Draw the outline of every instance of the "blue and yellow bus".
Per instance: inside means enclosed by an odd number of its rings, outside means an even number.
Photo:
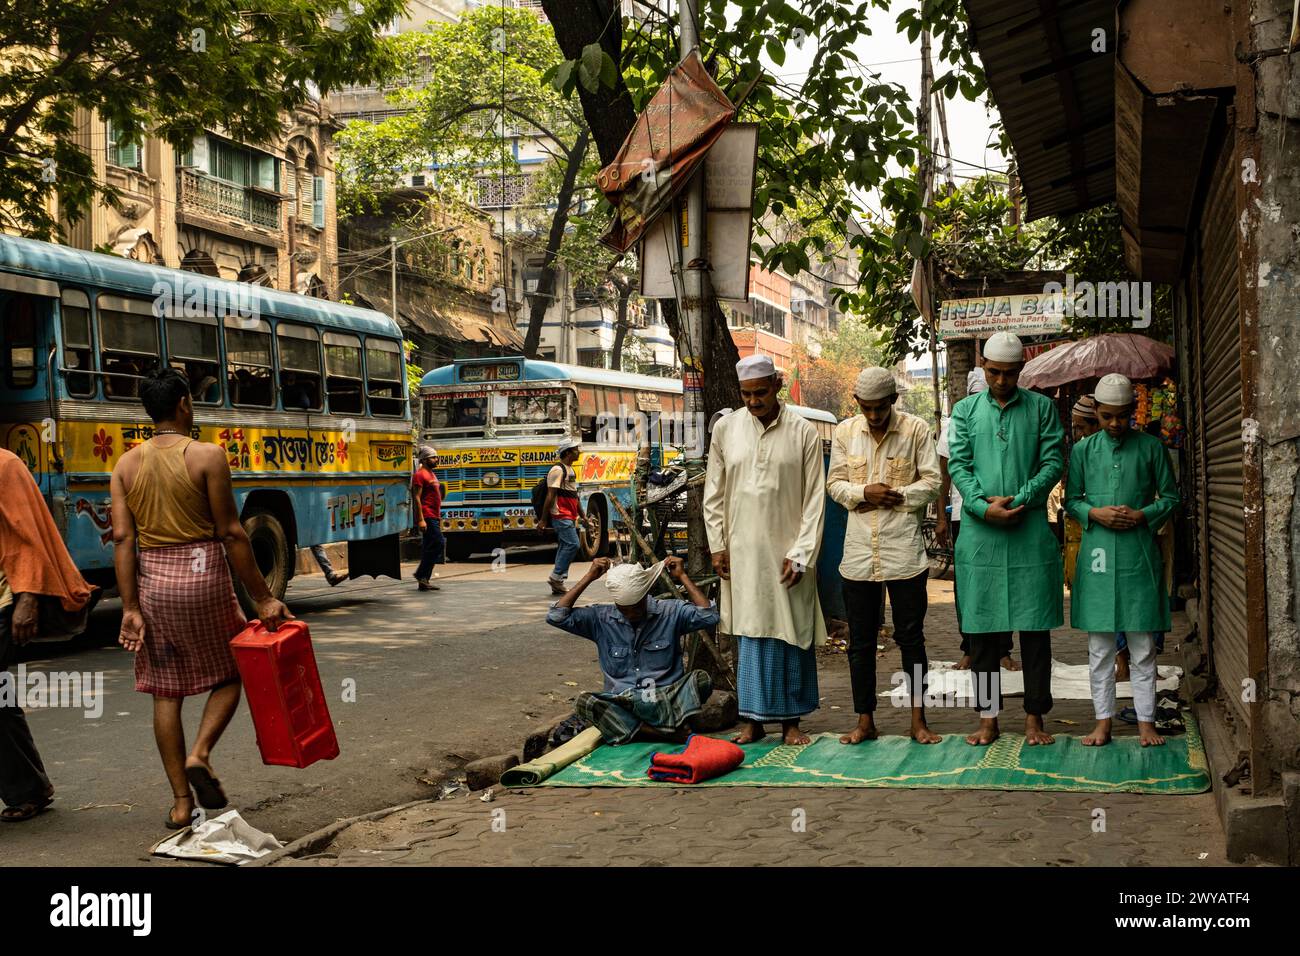
[[[113,581],[108,477],[120,455],[152,435],[152,424],[137,396],[141,375],[165,361],[188,377],[195,408],[194,438],[219,444],[228,454],[238,506],[260,567],[278,597],[294,573],[296,547],[348,541],[349,574],[400,575],[399,535],[411,525],[408,485],[412,462],[412,433],[401,332],[390,318],[370,310],[31,240],[0,236],[0,441],[32,470],[78,567],[89,581],[111,588]]]
[[[451,561],[513,543],[536,543],[539,539],[530,499],[531,490],[556,461],[555,448],[563,438],[578,438],[583,450],[575,466],[584,521],[578,523],[582,557],[589,559],[607,552],[611,534],[622,529],[611,497],[627,507],[631,500],[631,479],[640,454],[656,469],[675,460],[692,437],[684,427],[682,383],[675,380],[512,357],[464,360],[428,372],[421,381],[420,439],[436,446],[440,457],[439,474],[448,487],[441,520]],[[791,405],[818,428],[827,456],[836,420],[829,412]]]

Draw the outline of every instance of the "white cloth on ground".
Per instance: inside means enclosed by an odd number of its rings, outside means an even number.
[[[930,660],[925,687],[926,694],[968,700],[974,696],[970,670],[954,670],[955,662]],[[1072,665],[1052,660],[1051,689],[1054,700],[1091,700],[1089,664]],[[1177,690],[1183,672],[1180,667],[1173,665],[1158,665],[1156,691]],[[1023,672],[1000,669],[1000,686],[1003,696],[1023,696]],[[891,698],[899,706],[909,706],[906,685],[900,676],[898,685],[889,690],[881,691],[878,696]],[[1134,697],[1130,681],[1116,684],[1116,698],[1127,699]],[[1113,632],[1110,636],[1113,648],[1114,638]]]

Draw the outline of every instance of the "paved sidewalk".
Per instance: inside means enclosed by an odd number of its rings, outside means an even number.
[[[1170,796],[951,790],[690,788],[644,790],[545,788],[511,792],[497,788],[490,803],[473,794],[420,804],[375,821],[353,824],[313,857],[279,860],[281,866],[394,865],[644,865],[667,864],[754,865],[1110,865],[1115,866],[1228,865],[1212,795]],[[853,722],[847,663],[843,653],[827,652],[818,658],[822,708],[804,722],[810,732],[848,730]],[[927,641],[932,660],[956,660],[958,655],[951,581],[931,581]],[[1090,701],[1059,701],[1047,720],[1051,732],[1081,734],[1091,729]],[[1053,636],[1054,657],[1068,663],[1086,662],[1086,636],[1064,629]],[[930,725],[940,733],[965,733],[974,722],[970,710],[933,711]],[[884,733],[906,733],[908,714],[883,702],[876,718]],[[878,685],[883,691],[902,664],[896,647],[888,643],[878,663]],[[1003,730],[1020,730],[1022,717],[1019,698],[1009,698]],[[1162,662],[1171,662],[1186,621],[1177,621]],[[1116,734],[1131,735],[1137,728],[1119,722]]]

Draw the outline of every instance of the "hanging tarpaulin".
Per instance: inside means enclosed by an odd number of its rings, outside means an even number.
[[[597,183],[616,211],[614,221],[601,240],[621,253],[630,249],[648,225],[666,211],[673,197],[686,185],[709,149],[735,117],[735,107],[707,73],[696,51],[692,51],[671,73],[646,106],[614,160],[597,174]]]

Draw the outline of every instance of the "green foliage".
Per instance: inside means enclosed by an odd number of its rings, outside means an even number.
[[[323,94],[346,84],[381,81],[390,63],[376,32],[404,9],[400,0],[35,0],[0,5],[0,163],[0,213],[11,226],[39,238],[59,236],[62,228],[48,210],[57,194],[59,215],[70,223],[79,220],[96,200],[116,205],[120,197],[94,178],[94,160],[77,142],[77,108],[95,110],[130,142],[152,132],[181,149],[205,128],[220,128],[235,139],[256,144],[280,136],[283,112],[312,99],[312,84]]]
[[[901,85],[887,82],[860,62],[854,47],[871,36],[868,14],[874,10],[895,10],[895,29],[914,42],[928,28],[937,65],[934,88],[938,95],[979,100],[988,84],[970,43],[962,0],[701,0],[701,54],[725,92],[736,99],[756,81],[737,118],[760,123],[759,162],[754,207],[758,239],[752,250],[765,267],[796,275],[848,247],[854,256],[858,280],[837,292],[838,308],[858,315],[868,327],[884,330],[883,357],[888,363],[925,350],[924,332],[910,292],[913,261],[935,253],[936,269],[969,275],[1087,263],[1099,281],[1123,277],[1122,258],[1117,255],[1118,230],[1112,214],[1097,209],[1062,222],[1012,228],[1007,190],[991,179],[977,180],[926,210],[915,172],[926,145],[918,140],[915,105]],[[641,111],[677,61],[676,15],[624,26],[620,77],[634,110]],[[791,47],[814,52],[807,73],[797,84],[777,75]],[[880,213],[854,229],[863,218],[859,196],[878,196]],[[576,88],[571,75],[555,73],[556,86],[566,92]],[[999,122],[992,128],[1005,155],[1010,148]],[[934,218],[933,243],[925,239],[925,215]],[[557,32],[566,29],[562,20],[552,18]]]
[[[468,12],[457,22],[431,24],[426,31],[402,34],[388,40],[388,48],[397,65],[397,75],[386,99],[405,112],[378,123],[352,123],[338,135],[340,215],[373,212],[402,177],[437,165],[437,191],[476,203],[476,179],[482,175],[515,176],[522,170],[503,131],[537,135],[553,156],[547,165],[563,167],[584,123],[580,110],[545,81],[563,59],[550,28],[531,12],[491,6]]]

